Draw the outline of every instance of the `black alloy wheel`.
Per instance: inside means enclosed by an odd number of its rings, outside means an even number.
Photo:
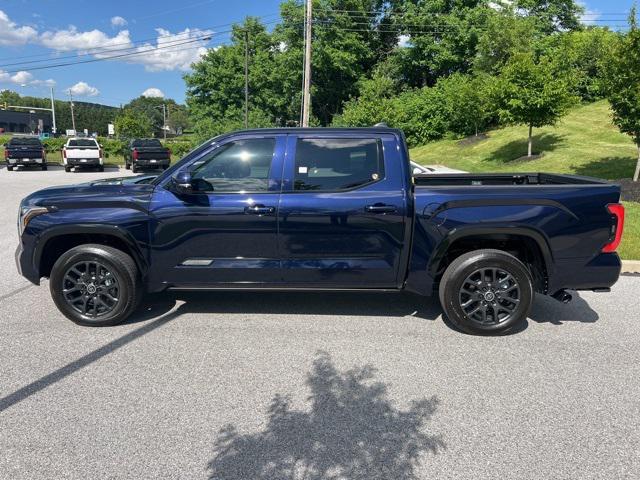
[[[532,304],[534,292],[531,272],[518,258],[504,251],[491,249],[482,249],[465,253],[453,260],[446,269],[440,281],[439,290],[439,298],[447,319],[459,329],[471,334],[494,334],[503,333],[525,323]]]
[[[68,269],[63,278],[62,291],[65,299],[69,306],[82,315],[94,318],[100,317],[112,312],[119,302],[119,282],[107,266],[98,261],[83,261],[75,264]]]

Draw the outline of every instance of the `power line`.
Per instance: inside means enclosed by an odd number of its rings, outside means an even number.
[[[55,64],[34,67],[17,70],[11,70],[4,73],[17,73],[21,71],[31,71],[62,67],[104,61],[119,58],[123,58],[135,56],[152,54],[158,51],[162,51],[179,46],[196,42],[201,42],[202,38],[197,40],[190,40],[177,45],[172,45],[168,47],[152,47],[149,49],[142,51],[122,54],[99,58],[97,58],[75,62],[70,62]],[[191,48],[201,48],[205,45],[200,45]],[[183,49],[174,50],[174,51],[187,50],[190,48],[185,48]]]
[[[138,49],[145,49],[132,52],[89,59],[71,62],[66,62],[33,67],[29,67],[6,71],[5,73],[17,73],[21,71],[32,71],[76,65],[81,64],[92,63],[114,59],[125,58],[136,56],[152,55],[159,51],[173,51],[188,50],[196,48],[202,48],[206,46],[203,43],[194,47],[181,48],[177,50],[168,50],[175,47],[180,47],[183,45],[199,42],[209,43],[213,37],[233,32],[232,29],[227,31],[214,33],[207,36],[200,37],[195,39],[190,39],[182,42],[169,45],[161,44],[157,46],[147,45],[136,47]],[[92,53],[86,55],[95,56],[96,54]],[[275,21],[269,23],[275,23]]]
[[[95,55],[101,53],[94,50],[99,49],[104,49],[104,52],[115,51],[111,47],[125,46],[130,45],[126,48],[135,48],[135,43],[143,44],[148,42],[155,41],[159,38],[176,38],[190,35],[194,32],[203,31],[206,29],[213,29],[233,26],[241,22],[239,21],[235,21],[233,22],[225,23],[203,28],[188,32],[183,32],[174,34],[164,37],[151,37],[144,39],[132,40],[129,42],[123,42],[100,46],[97,46],[91,49],[84,48],[73,49],[73,51],[84,52],[91,50],[91,52],[77,54],[68,56],[68,57],[72,57],[84,55]],[[35,54],[25,56],[7,57],[0,58],[0,61],[42,57],[52,55],[48,51],[47,53]],[[259,20],[277,16],[279,17],[279,13],[274,13],[256,17]],[[275,24],[278,20],[266,22],[263,25]],[[231,29],[224,32],[218,32],[214,31],[213,34],[226,33],[233,31]],[[62,58],[66,58],[64,57],[57,57],[56,60]]]

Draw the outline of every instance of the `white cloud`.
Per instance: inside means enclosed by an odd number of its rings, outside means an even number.
[[[38,86],[51,87],[55,87],[57,83],[55,80],[51,79],[48,79],[44,80],[34,80],[30,83],[33,85]]]
[[[155,45],[147,43],[137,48],[136,51],[145,53],[127,59],[128,62],[144,65],[145,69],[152,72],[176,70],[188,70],[192,64],[200,59],[208,51],[205,46],[208,40],[204,39],[213,32],[209,30],[188,29],[174,34],[162,28],[157,28],[158,36]]]
[[[8,46],[13,45],[23,45],[33,40],[37,35],[37,31],[33,28],[29,26],[19,26],[14,22],[10,20],[8,16],[4,11],[0,10],[0,45]]]
[[[70,93],[78,97],[90,97],[99,95],[99,90],[95,87],[88,85],[86,82],[80,81],[69,88],[65,90],[65,93]]]
[[[96,29],[89,31],[82,32],[77,30],[76,26],[70,26],[68,29],[55,31],[56,32],[49,31],[42,33],[39,40],[42,45],[57,51],[70,51],[77,50],[83,52],[92,52],[99,48],[101,52],[105,50],[116,48],[130,48],[132,45],[128,30],[122,30],[112,37],[105,33]]]
[[[112,26],[115,27],[122,27],[127,25],[128,23],[126,19],[120,16],[113,16],[110,21]]]
[[[20,71],[11,76],[11,80],[13,83],[20,84],[28,84],[33,79],[33,75],[30,73],[26,71]]]
[[[0,83],[11,83],[22,86],[37,86],[52,87],[56,85],[56,81],[52,79],[42,80],[38,79],[34,79],[32,74],[26,71],[19,71],[12,75],[10,73],[0,70]]]
[[[164,94],[160,89],[153,87],[149,88],[148,88],[140,95],[144,97],[157,98],[164,98]]]

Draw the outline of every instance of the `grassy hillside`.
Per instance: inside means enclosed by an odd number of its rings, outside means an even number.
[[[410,150],[412,160],[422,164],[440,164],[471,172],[536,172],[540,171],[586,175],[613,180],[632,177],[637,159],[637,149],[628,136],[621,134],[611,122],[609,106],[605,100],[576,108],[555,127],[547,127],[534,130],[534,153],[543,153],[542,157],[534,160],[521,159],[527,152],[527,128],[523,126],[508,127],[488,132],[488,138],[469,145],[461,145],[458,140],[443,140]],[[626,202],[627,219],[623,241],[620,249],[621,257],[629,259],[640,259],[640,203]]]

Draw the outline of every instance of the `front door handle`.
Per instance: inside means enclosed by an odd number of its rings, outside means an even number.
[[[265,206],[261,204],[254,205],[245,207],[244,212],[247,214],[261,215],[270,214],[275,212],[275,207],[269,206]]]
[[[373,205],[369,205],[365,207],[365,211],[369,213],[381,214],[388,213],[393,213],[397,211],[397,207],[393,205],[389,205],[380,203],[377,203]]]

